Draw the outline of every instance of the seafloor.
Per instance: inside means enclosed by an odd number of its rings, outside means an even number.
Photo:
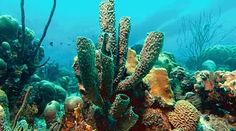
[[[129,49],[128,42],[131,25],[129,17],[121,17],[117,29],[115,25],[115,20],[114,1],[110,0],[101,3],[99,7],[100,34],[97,46],[88,38],[79,36],[75,44],[78,52],[74,59],[73,67],[74,71],[62,68],[56,61],[51,62],[49,58],[45,60],[44,50],[41,45],[45,36],[56,6],[55,2],[49,20],[44,30],[44,35],[40,38],[35,38],[34,31],[27,27],[24,22],[24,3],[21,7],[22,16],[21,25],[10,15],[4,15],[0,16],[0,131],[25,131],[34,130],[43,131],[47,130],[52,131],[90,131],[94,130],[101,131],[169,131],[173,130],[186,131],[232,131],[236,129],[236,71],[232,71],[236,66],[234,62],[223,63],[219,59],[219,55],[229,61],[236,60],[236,47],[231,47],[215,46],[208,48],[204,56],[203,62],[199,71],[185,69],[181,64],[176,62],[174,56],[170,53],[162,51],[162,47],[164,42],[165,37],[163,33],[154,31],[148,33],[143,45],[137,45]]]

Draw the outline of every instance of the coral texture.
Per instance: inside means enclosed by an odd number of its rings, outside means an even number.
[[[181,101],[177,101],[174,111],[169,113],[168,116],[169,119],[171,124],[175,127],[174,128],[180,129],[184,131],[191,131],[196,129],[198,121],[199,121],[200,115],[198,111],[192,104],[187,101],[183,100],[179,100]]]
[[[147,81],[150,86],[150,90],[149,92],[154,98],[157,97],[161,97],[162,100],[168,105],[174,105],[175,100],[174,99],[174,95],[170,85],[168,76],[167,72],[165,68],[155,68],[155,67],[151,69],[149,73],[149,74],[143,79]]]
[[[171,125],[170,125],[167,117],[164,112],[160,110],[162,109],[155,108],[157,109],[149,108],[147,109],[146,109],[143,115],[142,123],[145,125],[145,131],[160,131],[158,130],[164,131],[171,130]]]
[[[220,88],[224,88],[228,91],[229,91],[228,95],[232,97],[236,97],[236,69],[235,71],[229,72],[227,72],[222,76],[224,80],[224,83],[220,83],[219,86]]]
[[[125,72],[129,75],[132,75],[130,74],[134,73],[136,67],[138,63],[138,61],[135,50],[133,50],[129,48],[128,50],[128,54],[127,58],[126,65],[125,64],[127,71]]]

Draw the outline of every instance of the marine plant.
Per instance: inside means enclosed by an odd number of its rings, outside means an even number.
[[[190,17],[182,18],[180,23],[181,25],[179,36],[177,41],[180,45],[180,47],[183,51],[183,56],[187,57],[186,58],[186,64],[188,68],[196,70],[196,69],[200,69],[201,65],[205,52],[207,48],[214,44],[221,42],[223,40],[229,35],[236,29],[235,27],[225,32],[221,31],[223,30],[223,25],[220,21],[221,13],[219,9],[218,13],[216,12],[209,12],[203,11],[205,12],[200,13],[198,17],[192,18]]]

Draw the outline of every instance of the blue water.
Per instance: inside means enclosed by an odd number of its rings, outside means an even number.
[[[176,41],[180,27],[179,20],[184,16],[189,16],[194,18],[204,11],[209,12],[216,12],[221,10],[221,16],[219,21],[222,25],[222,31],[227,31],[235,26],[236,17],[236,0],[163,0],[116,0],[116,17],[118,21],[121,16],[130,16],[132,21],[132,26],[129,46],[138,43],[143,43],[143,39],[145,38],[147,32],[156,30],[164,32],[166,36],[164,50],[174,53],[177,58],[181,59],[181,54],[179,50],[179,46]],[[70,67],[74,56],[76,55],[75,45],[74,41],[78,35],[83,35],[91,38],[96,42],[99,31],[98,14],[99,16],[98,7],[100,0],[58,0],[55,15],[43,44],[46,51],[46,55],[63,65]],[[45,24],[49,15],[53,0],[25,0],[26,25],[31,28],[36,32],[36,36],[40,38]],[[16,18],[20,21],[20,13],[19,0],[0,0],[0,15],[5,14],[9,14]],[[235,32],[227,36],[220,44],[236,44]],[[49,42],[54,42],[54,46],[49,46]]]

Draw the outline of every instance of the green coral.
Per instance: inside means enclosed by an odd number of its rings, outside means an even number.
[[[11,126],[9,125],[10,121],[10,116],[8,104],[8,99],[6,93],[2,90],[0,90],[0,104],[3,109],[2,114],[3,112],[2,116],[4,121],[4,126],[5,128]],[[1,114],[0,116],[1,118]]]
[[[165,68],[167,71],[169,75],[170,73],[173,69],[173,68],[177,67],[177,63],[176,63],[174,55],[168,52],[161,52],[157,61],[155,65],[155,66]]]
[[[3,15],[1,16],[0,17],[0,39],[2,39],[9,40],[9,39],[13,40],[17,38],[18,29],[19,25],[17,21],[12,17],[8,15]]]
[[[96,66],[96,61],[95,48],[91,40],[88,39],[84,37],[79,37],[77,40],[78,59],[81,76],[82,83],[87,92],[87,95],[95,104],[102,105],[102,99],[98,91],[98,76]]]
[[[7,70],[7,64],[4,60],[0,58],[0,77],[4,76]]]

